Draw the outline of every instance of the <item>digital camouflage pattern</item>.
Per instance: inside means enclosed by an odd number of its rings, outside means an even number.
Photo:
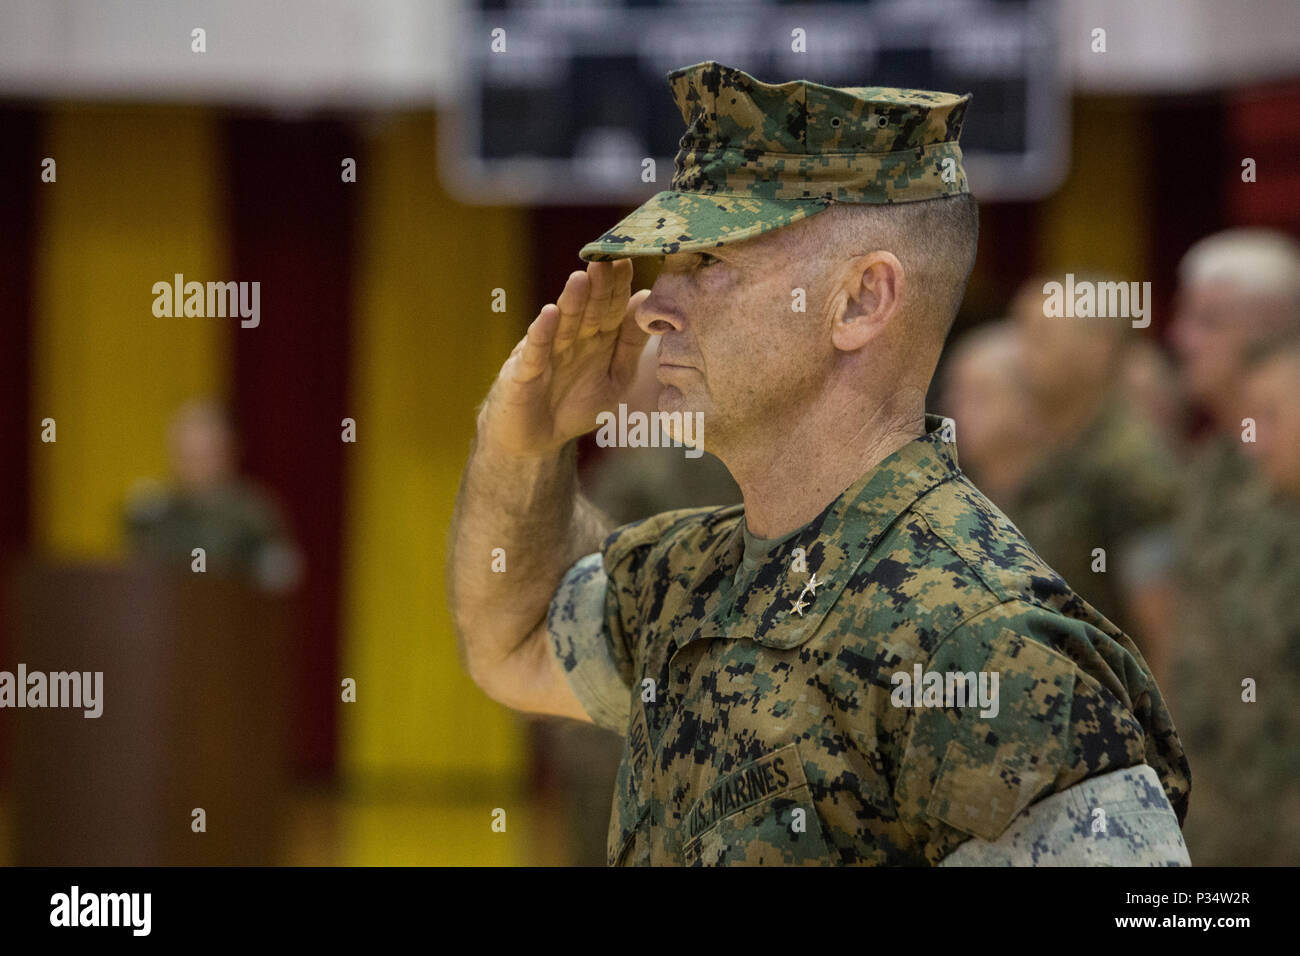
[[[958,140],[970,95],[881,87],[833,88],[803,80],[774,85],[760,82],[745,72],[710,61],[674,71],[668,77],[674,98],[687,126],[676,158],[671,190],[660,192],[579,253],[588,261],[701,250],[753,237],[825,210],[831,202],[881,204],[927,200],[969,191]]]
[[[1175,728],[1148,668],[1130,639],[1078,596],[1032,550],[1011,523],[962,474],[937,416],[926,416],[927,434],[900,449],[858,480],[814,520],[747,564],[743,506],[673,511],[618,529],[567,574],[552,603],[548,629],[571,686],[594,721],[626,734],[609,833],[610,864],[867,863],[933,865],[970,837],[995,841],[1021,811],[1046,796],[1108,771],[1147,764],[1154,768],[1180,823],[1186,813],[1191,776]],[[925,671],[999,674],[998,713],[981,717],[978,707],[894,706],[894,673]]]
[[[1183,581],[1179,635],[1169,696],[1189,758],[1197,766],[1198,794],[1184,833],[1192,860],[1198,866],[1300,866],[1300,714],[1293,691],[1300,679],[1300,503],[1270,496],[1233,438],[1214,438],[1196,457],[1187,486],[1180,558]],[[1243,679],[1255,681],[1255,701],[1243,700]]]
[[[628,447],[602,457],[583,482],[583,495],[618,526],[672,509],[741,502],[742,494],[724,463],[706,451],[698,458],[687,458],[678,447]],[[609,803],[622,753],[622,739],[617,733],[590,723],[561,720],[552,726],[544,721],[535,730],[546,728],[547,758],[554,767],[568,840],[573,851],[570,860],[576,865],[601,865],[605,862]],[[597,621],[603,612],[603,603],[593,611]]]
[[[1244,554],[1250,550],[1255,529],[1251,526],[1255,517],[1266,509],[1268,496],[1265,486],[1241,449],[1241,441],[1215,436],[1199,448],[1188,468],[1179,505],[1177,568],[1189,596],[1211,597],[1240,571]]]
[[[977,838],[966,841],[944,859],[939,866],[1188,866],[1190,861],[1182,833],[1155,771],[1149,766],[1143,765],[1105,773],[1042,799],[1020,815],[994,843]]]

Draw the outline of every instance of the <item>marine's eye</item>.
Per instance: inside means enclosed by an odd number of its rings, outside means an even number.
[[[697,262],[699,268],[705,268],[723,262],[719,258],[707,252],[697,254],[700,256]]]

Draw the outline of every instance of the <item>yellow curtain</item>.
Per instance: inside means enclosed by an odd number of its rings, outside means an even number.
[[[528,300],[524,217],[518,210],[461,206],[437,185],[435,123],[431,113],[395,117],[373,133],[358,170],[358,188],[363,189],[359,301],[352,354],[357,444],[349,446],[345,676],[357,678],[358,703],[344,707],[343,766],[353,776],[439,780],[459,789],[487,783],[481,833],[488,841],[491,808],[504,805],[506,791],[517,783],[523,755],[521,718],[486,698],[461,671],[445,595],[445,551],[453,503],[475,421],[475,408],[528,321],[519,313]],[[507,313],[492,312],[493,289],[505,289]]]
[[[179,108],[65,105],[50,109],[43,155],[56,160],[57,182],[41,184],[37,259],[33,394],[33,504],[35,545],[48,554],[71,558],[108,557],[121,553],[124,542],[120,508],[133,481],[142,476],[166,476],[165,428],[169,416],[182,401],[200,394],[224,397],[230,319],[154,317],[152,285],[180,273],[199,281],[233,279],[224,272],[214,120],[205,111]],[[37,428],[46,417],[56,420],[57,443],[41,443]]]
[[[1144,157],[1150,154],[1149,140],[1137,102],[1123,98],[1081,98],[1074,101],[1071,168],[1061,189],[1046,201],[1044,212],[1044,268],[1052,275],[1084,269],[1098,270],[1125,281],[1149,280],[1145,239],[1148,232],[1148,203],[1143,180],[1145,173]]]

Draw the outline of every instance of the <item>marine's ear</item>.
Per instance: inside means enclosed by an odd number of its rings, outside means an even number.
[[[878,336],[899,313],[907,281],[903,265],[893,253],[882,249],[854,257],[847,261],[836,279],[835,289],[829,301],[832,311],[831,335],[834,346],[844,351],[856,351]]]

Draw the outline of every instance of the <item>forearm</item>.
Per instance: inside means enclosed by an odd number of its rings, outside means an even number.
[[[452,523],[448,578],[450,602],[462,663],[477,681],[511,655],[545,618],[552,598],[566,570],[581,557],[598,550],[611,525],[578,491],[575,442],[570,442],[556,455],[534,458],[512,456],[495,449],[480,431],[474,442],[460,486]]]
[[[598,550],[611,524],[578,493],[575,439],[595,427],[598,412],[613,405],[628,389],[647,336],[636,324],[636,309],[649,290],[631,296],[631,262],[615,263],[590,263],[587,272],[572,272],[556,303],[545,305],[506,360],[478,414],[476,435],[458,493],[450,536],[448,595],[462,662],[472,679],[492,698],[515,708],[578,716],[584,712],[563,677],[544,637],[550,603],[566,571],[583,556]]]

